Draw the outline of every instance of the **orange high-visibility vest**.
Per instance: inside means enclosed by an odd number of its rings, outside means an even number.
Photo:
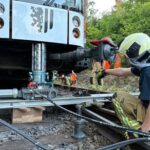
[[[118,54],[116,54],[116,60],[114,66],[114,68],[120,68],[121,66],[121,56]]]
[[[76,81],[77,79],[77,75],[73,72],[71,75],[71,81]]]
[[[104,70],[105,69],[110,69],[110,65],[109,61],[104,60],[103,63]]]

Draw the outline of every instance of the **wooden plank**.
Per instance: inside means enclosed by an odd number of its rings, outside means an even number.
[[[30,110],[30,108],[19,108],[17,109],[23,112],[29,112]]]
[[[13,109],[12,112],[12,117],[11,119],[12,123],[26,123],[37,122],[42,121],[43,117],[43,110],[45,110],[45,108],[43,107],[36,107],[34,108],[25,108]]]

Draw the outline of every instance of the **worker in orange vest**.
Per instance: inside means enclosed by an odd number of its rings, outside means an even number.
[[[105,60],[103,62],[103,68],[106,69],[110,69],[111,67],[110,62]]]
[[[109,61],[104,60],[103,63],[103,67],[104,69],[117,68],[121,68],[121,54],[120,56],[117,52],[115,62],[112,66]]]
[[[118,54],[120,53],[116,54],[116,60],[114,64],[114,68],[121,68],[121,55]],[[108,69],[110,69],[109,67]]]
[[[71,85],[76,85],[77,81],[77,77],[76,73],[72,70],[71,77]]]

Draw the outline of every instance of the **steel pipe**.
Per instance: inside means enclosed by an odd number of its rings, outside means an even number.
[[[17,98],[19,94],[19,93],[18,89],[8,89],[4,90],[6,89],[2,90],[4,89],[0,90],[0,98],[11,98],[9,97],[13,98]]]

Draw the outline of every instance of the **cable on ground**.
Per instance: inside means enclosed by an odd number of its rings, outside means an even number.
[[[47,150],[49,149],[45,146],[41,144],[37,141],[26,134],[16,128],[5,121],[1,119],[0,120],[0,124],[1,124],[14,131],[18,134],[20,135],[32,143],[37,147],[41,148],[43,150]]]
[[[33,89],[32,89],[34,93],[38,94],[38,95],[47,100],[55,106],[61,109],[62,110],[67,112],[75,116],[80,117],[88,121],[102,125],[111,127],[125,131],[126,131],[133,134],[133,133],[136,134],[147,137],[150,137],[150,133],[143,132],[135,129],[133,129],[126,127],[117,125],[113,125],[108,123],[97,120],[81,115],[80,115],[65,108],[56,104],[51,98],[44,95],[43,95],[37,91]]]

